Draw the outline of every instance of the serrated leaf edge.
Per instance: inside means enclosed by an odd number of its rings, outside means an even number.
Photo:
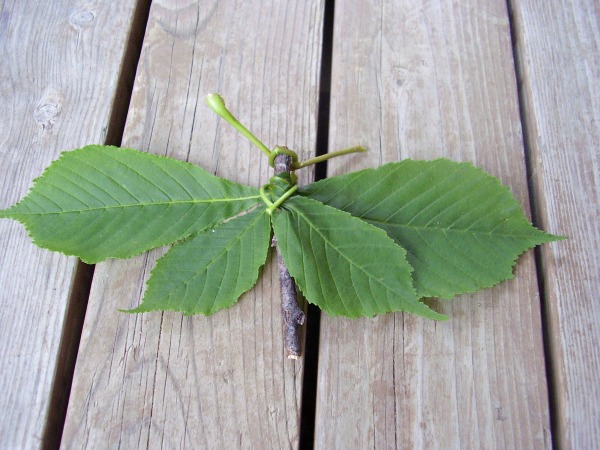
[[[408,312],[423,317],[436,320],[448,320],[447,316],[437,312],[424,303],[420,301],[415,289],[411,281],[411,289],[415,295],[415,301],[422,305],[430,314],[429,316],[419,314],[412,311],[387,309],[376,315],[392,312]],[[317,306],[328,315],[334,317],[341,316],[350,318],[367,317],[371,317],[373,316],[361,315],[357,315],[339,314],[333,313],[324,309],[316,302],[309,298],[299,284],[296,283],[298,287],[302,292],[307,301]],[[390,244],[400,249],[406,257],[406,249],[399,245],[392,239],[388,235],[385,231],[364,221],[361,221],[370,227],[371,227],[373,232],[380,235],[383,238],[389,240]],[[325,204],[316,200],[304,197],[307,200],[321,204],[324,208],[329,208],[338,212],[354,218],[358,218],[345,211],[339,209]],[[409,268],[409,276],[412,280],[413,267],[406,261]],[[288,209],[284,203],[281,209]],[[286,257],[282,254],[284,261]],[[386,285],[385,289],[389,289]],[[313,227],[317,230],[319,228]]]
[[[166,257],[169,251],[177,245],[189,240],[202,233],[206,233],[236,218],[252,212],[255,208],[251,209],[243,213],[227,219],[215,225],[191,235],[174,243],[170,249],[156,261],[145,284],[145,288],[144,297],[141,302],[137,307],[128,310],[124,309],[119,309],[120,312],[129,313],[141,313],[161,311],[170,311],[179,312],[186,316],[201,315],[210,316],[223,309],[229,308],[235,304],[241,299],[242,295],[252,289],[257,283],[260,271],[267,261],[269,252],[270,245],[268,244],[265,253],[265,260],[260,264],[256,266],[255,274],[253,274],[254,282],[249,288],[239,294],[235,300],[228,305],[219,308],[209,313],[197,312],[188,312],[175,308],[156,308],[140,310],[144,302],[146,293],[150,286],[149,284],[155,271],[157,268],[160,260]],[[210,261],[211,263],[225,252],[228,248],[232,246],[234,241],[225,246],[222,250],[214,259]],[[255,223],[266,215],[266,211],[262,211],[251,224]],[[239,240],[252,226],[248,226],[235,240]]]

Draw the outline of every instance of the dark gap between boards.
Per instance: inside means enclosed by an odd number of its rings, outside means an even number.
[[[509,18],[514,67],[517,84],[520,121],[522,129],[524,152],[528,191],[532,222],[537,228],[544,229],[540,216],[538,201],[539,190],[534,174],[532,147],[532,137],[527,125],[527,111],[525,95],[523,91],[523,85],[528,81],[523,79],[521,47],[517,33],[518,24],[516,24],[515,13],[512,0],[507,0],[506,4]],[[540,301],[545,370],[547,381],[550,423],[550,431],[553,448],[556,448],[556,443],[562,441],[559,437],[560,430],[557,421],[557,383],[554,371],[553,349],[548,311],[544,265],[540,247],[535,247],[534,256],[538,289]]]
[[[321,312],[315,305],[309,304],[307,311],[307,323],[305,344],[304,370],[301,409],[299,449],[314,449],[314,443],[317,395],[319,347]],[[328,153],[332,59],[333,47],[334,12],[335,4],[334,0],[325,0],[323,28],[319,101],[319,106],[317,124],[316,149],[316,157]],[[315,182],[327,177],[327,162],[323,162],[316,165],[315,170]]]
[[[57,369],[55,374],[50,398],[48,419],[46,423],[41,441],[41,448],[48,449],[58,449],[61,443],[78,352],[95,266],[86,264],[79,261],[68,301],[64,329],[62,330]],[[139,0],[136,5],[116,89],[113,103],[104,139],[104,144],[119,146],[123,136],[127,114],[130,102],[137,68],[140,56],[151,4],[151,0]]]

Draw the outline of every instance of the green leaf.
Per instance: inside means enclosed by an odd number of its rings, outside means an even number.
[[[147,288],[142,304],[129,312],[135,313],[159,310],[168,310],[179,311],[186,315],[199,314],[209,315],[220,309],[232,306],[243,293],[250,289],[256,282],[260,267],[265,263],[270,243],[270,228],[269,217],[261,207],[253,211],[198,233],[175,245],[162,257],[158,260],[147,283]]]
[[[457,294],[492,286],[513,276],[512,269],[519,255],[533,246],[562,238],[538,230],[527,221],[514,195],[494,177],[468,163],[457,163],[442,158],[432,161],[407,160],[323,180],[300,189],[302,194],[331,206],[341,209],[382,229],[408,252],[408,261],[414,267],[413,280],[419,297],[434,297],[449,298]]]
[[[272,221],[279,248],[290,273],[309,302],[314,303],[330,315],[344,315],[349,317],[368,316],[393,311],[406,311],[434,319],[445,319],[446,317],[433,311],[419,301],[412,285],[411,275],[412,269],[406,260],[404,250],[393,242],[384,232],[348,214],[307,198],[296,196],[287,200],[279,211],[273,212]]]
[[[35,183],[28,195],[16,205],[0,212],[0,217],[16,219],[26,226],[36,245],[71,255],[76,255],[88,263],[95,263],[110,257],[126,258],[156,247],[169,244],[218,223],[247,209],[260,202],[257,189],[231,182],[212,175],[201,168],[185,162],[123,148],[91,145],[80,149],[63,153]]]

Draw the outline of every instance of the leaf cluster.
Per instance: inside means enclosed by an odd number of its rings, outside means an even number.
[[[467,163],[458,163],[443,159],[428,161],[407,160],[320,181],[298,189],[292,175],[282,174],[261,190],[219,178],[192,164],[123,148],[93,145],[62,154],[35,183],[28,195],[17,204],[0,212],[0,217],[18,220],[25,225],[35,245],[79,257],[87,263],[97,263],[108,258],[127,258],[160,246],[173,245],[158,261],[149,278],[143,302],[130,312],[173,310],[187,314],[210,314],[229,306],[254,285],[267,258],[273,232],[289,271],[307,300],[331,315],[366,316],[402,310],[433,319],[445,319],[422,302],[425,297],[448,298],[494,285],[511,277],[517,256],[535,245],[561,239],[536,229],[525,218],[516,199],[496,178]]]

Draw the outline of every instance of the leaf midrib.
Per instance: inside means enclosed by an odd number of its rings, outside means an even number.
[[[183,285],[186,289],[193,281],[207,273],[210,267],[220,258],[225,254],[229,253],[231,247],[239,243],[244,236],[255,226],[257,222],[263,218],[264,210],[255,217],[242,231],[241,233],[237,235],[219,252],[210,259],[207,262],[200,271],[196,270],[185,270],[193,275],[187,280],[177,281],[178,285]],[[196,311],[204,295],[204,289],[199,296],[195,304],[191,310]],[[213,309],[217,298],[221,288],[219,288],[219,291],[213,300],[211,306],[208,310],[211,314],[215,312]],[[166,295],[169,299],[175,289],[167,291]],[[237,287],[237,283],[233,290],[235,291]],[[177,311],[183,311],[183,307]]]
[[[388,290],[392,292],[398,293],[395,288],[390,287],[385,283],[368,273],[364,268],[360,266],[355,263],[341,251],[335,246],[322,234],[317,226],[309,219],[307,215],[303,213],[296,208],[291,205],[290,209],[292,209],[308,223],[323,240],[327,244],[332,248],[336,250],[343,258],[347,260],[349,264],[357,268],[370,279],[372,279],[379,284]],[[415,290],[415,299],[418,300],[417,295]]]
[[[515,238],[531,238],[533,234],[513,234],[491,231],[472,230],[459,228],[451,228],[437,227],[424,225],[420,226],[389,222],[382,220],[373,219],[360,216],[355,216],[366,222],[372,224],[381,228],[383,226],[398,227],[416,230],[449,232],[453,232],[476,235],[482,235]]]
[[[100,211],[123,208],[131,208],[152,206],[197,204],[204,203],[217,203],[236,202],[261,198],[257,195],[253,196],[234,198],[212,199],[201,200],[195,199],[190,200],[170,201],[154,202],[140,203],[121,205],[107,205],[103,207],[97,207],[85,209],[56,211],[32,212],[16,212],[0,211],[0,217],[19,216],[54,215],[80,213],[87,212]]]
[[[195,271],[195,275],[191,278],[196,279],[206,273],[208,273],[209,268],[220,258],[224,255],[227,254],[232,247],[240,242],[245,235],[254,227],[259,220],[263,219],[265,213],[265,210],[257,215],[255,219],[250,222],[246,228],[225,246],[222,251],[217,254],[211,259],[208,262],[204,267],[202,271]],[[210,310],[213,310],[217,298],[221,292],[223,286],[222,282],[217,293],[213,299]],[[198,299],[194,307],[194,311],[198,306],[204,293],[204,288],[203,291],[198,297]],[[188,280],[182,283],[187,287],[192,281]],[[239,278],[234,287],[234,293],[237,290]]]

